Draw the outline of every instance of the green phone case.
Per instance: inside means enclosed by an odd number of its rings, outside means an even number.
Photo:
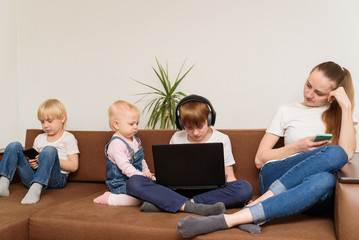
[[[332,138],[332,134],[317,134],[313,140],[313,142],[321,141],[326,140],[330,140]]]

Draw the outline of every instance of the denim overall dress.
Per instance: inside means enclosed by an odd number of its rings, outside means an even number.
[[[121,138],[117,136],[114,137],[113,136],[107,145],[106,144],[105,151],[106,159],[107,173],[106,184],[109,189],[112,193],[118,194],[122,193],[122,194],[126,193],[126,183],[128,179],[128,177],[124,174],[122,172],[118,167],[116,164],[109,160],[107,152],[108,151],[108,147],[113,140],[116,139],[120,139],[127,147],[130,152],[131,156],[130,162],[137,170],[142,171],[142,161],[144,158],[144,153],[142,148],[142,144],[140,140],[137,136],[134,136],[136,140],[139,144],[139,150],[136,152],[130,147],[126,141]]]

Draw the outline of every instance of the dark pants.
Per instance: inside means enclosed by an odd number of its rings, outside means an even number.
[[[175,213],[188,199],[188,198],[168,188],[158,184],[154,181],[141,175],[133,175],[127,182],[127,194],[151,203],[168,212]],[[252,199],[253,194],[253,190],[251,186],[247,181],[241,180],[230,182],[229,181],[225,187],[209,191],[193,196],[194,203],[209,204],[214,204],[218,202],[223,202],[227,208],[231,207],[235,207],[247,202]]]

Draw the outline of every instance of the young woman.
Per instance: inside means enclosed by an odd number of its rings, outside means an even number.
[[[350,71],[333,62],[326,62],[318,65],[311,72],[304,86],[304,101],[300,103],[294,103],[283,105],[277,111],[259,146],[255,161],[256,166],[261,169],[259,180],[262,195],[243,209],[233,214],[224,214],[203,218],[189,216],[179,221],[177,228],[181,235],[186,238],[219,230],[226,229],[239,225],[240,229],[255,233],[260,233],[260,227],[256,224],[262,224],[270,220],[296,214],[316,207],[330,198],[334,192],[336,181],[333,173],[344,166],[352,157],[356,148],[356,142],[353,118],[354,92]],[[314,136],[319,133],[331,133],[333,137],[330,146],[328,141],[313,142]],[[281,136],[285,138],[285,146],[277,149],[273,148]]]

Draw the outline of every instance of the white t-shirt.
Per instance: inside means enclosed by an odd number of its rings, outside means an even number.
[[[224,151],[224,161],[225,167],[230,166],[235,164],[235,161],[232,152],[231,143],[229,137],[213,128],[212,129],[213,131],[211,137],[205,142],[208,143],[213,143],[218,142],[223,143]],[[188,136],[186,131],[184,130],[182,131],[177,131],[172,137],[170,141],[170,144],[177,144],[190,143],[188,140]]]
[[[326,129],[324,123],[321,118],[323,112],[328,109],[329,105],[326,105],[322,107],[309,107],[297,102],[286,104],[280,106],[277,111],[273,118],[271,123],[266,132],[282,137],[284,137],[284,144],[287,145],[306,137],[313,136],[317,134],[325,133]]]
[[[70,133],[66,131],[64,131],[63,135],[57,140],[54,142],[48,142],[47,139],[47,134],[45,133],[40,134],[35,138],[33,146],[38,152],[41,152],[44,147],[46,146],[50,146],[55,147],[58,151],[58,155],[59,159],[64,160],[68,160],[68,155],[78,154],[79,152],[77,141],[73,134]],[[61,170],[61,173],[65,174],[69,174],[69,172]]]
[[[273,118],[271,123],[266,132],[282,137],[284,137],[284,144],[287,145],[306,137],[313,136],[317,134],[321,134],[325,133],[326,129],[324,122],[322,120],[322,113],[328,109],[329,105],[326,105],[322,107],[309,107],[297,102],[293,103],[285,104],[280,106],[277,111]],[[358,120],[354,117],[353,118],[354,124],[356,128]]]

